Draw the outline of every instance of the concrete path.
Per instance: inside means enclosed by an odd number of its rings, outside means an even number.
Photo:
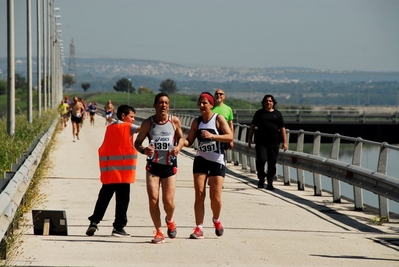
[[[79,141],[73,143],[70,122],[67,128],[57,134],[55,148],[51,153],[52,167],[42,188],[42,193],[46,195],[46,202],[35,208],[50,210],[65,210],[67,215],[68,236],[51,236],[34,235],[32,225],[28,225],[16,258],[10,263],[14,266],[352,266],[399,266],[399,247],[387,242],[391,239],[398,239],[399,222],[395,220],[382,226],[370,225],[372,215],[351,211],[352,205],[347,203],[333,204],[330,196],[314,197],[312,190],[298,192],[295,185],[285,186],[279,181],[275,182],[276,190],[272,192],[256,189],[256,176],[230,164],[223,191],[223,204],[221,220],[225,229],[224,237],[215,237],[208,198],[206,202],[206,211],[204,227],[204,240],[192,240],[188,239],[194,228],[192,164],[193,149],[185,149],[178,158],[179,169],[177,186],[175,218],[178,229],[178,236],[173,240],[166,238],[166,243],[157,245],[150,243],[154,230],[148,209],[148,203],[145,186],[145,156],[139,155],[137,180],[131,187],[131,198],[128,215],[129,222],[125,230],[131,234],[131,238],[119,238],[111,236],[115,202],[111,202],[104,219],[99,225],[100,230],[91,237],[86,236],[85,232],[89,224],[87,217],[91,215],[100,188],[97,150],[102,143],[105,127],[105,120],[97,115],[94,127],[86,120],[81,133]],[[31,224],[31,215],[27,214],[29,219]],[[162,210],[162,219],[165,214]]]

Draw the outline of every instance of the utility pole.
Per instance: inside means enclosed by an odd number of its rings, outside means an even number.
[[[27,119],[29,123],[33,123],[32,112],[32,47],[31,26],[31,2],[30,0],[26,0],[26,6],[27,16],[26,15],[27,22]]]
[[[41,44],[40,40],[41,32],[41,28],[40,9],[41,9],[40,2],[43,0],[37,0],[37,27],[37,102],[38,116],[40,119],[41,115]]]
[[[74,77],[75,82],[77,90],[79,88],[77,82],[76,71],[75,54],[75,48],[74,41],[72,38],[70,45],[70,52],[69,61],[68,74],[69,74]]]
[[[7,132],[9,136],[13,136],[15,133],[15,64],[14,29],[14,0],[7,0],[7,61],[7,65],[8,70],[7,75]]]

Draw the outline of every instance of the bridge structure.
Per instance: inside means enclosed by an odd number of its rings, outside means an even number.
[[[127,230],[133,233],[132,238],[124,241],[109,237],[112,227],[112,204],[98,236],[89,239],[84,234],[88,224],[87,218],[92,211],[99,187],[97,149],[101,144],[105,127],[103,117],[98,117],[96,126],[83,126],[81,140],[76,149],[82,153],[79,157],[65,157],[73,146],[70,127],[56,134],[56,149],[50,156],[54,161],[54,169],[48,177],[49,183],[43,189],[48,198],[48,203],[36,208],[46,210],[64,210],[68,216],[68,237],[46,236],[32,234],[30,225],[25,226],[30,230],[25,234],[20,256],[16,258],[15,267],[32,262],[37,266],[103,266],[113,264],[120,266],[130,266],[133,261],[141,266],[186,264],[200,266],[211,263],[223,266],[262,266],[266,264],[288,266],[311,266],[330,265],[352,266],[356,264],[371,266],[382,263],[386,266],[396,266],[399,261],[396,245],[399,228],[399,218],[389,210],[388,200],[399,201],[399,179],[386,174],[387,156],[390,150],[398,151],[396,146],[335,134],[289,130],[290,149],[280,153],[279,162],[283,171],[279,175],[275,191],[258,190],[255,171],[254,150],[247,150],[245,138],[248,125],[235,124],[235,149],[228,152],[227,157],[229,170],[223,194],[225,203],[224,213],[226,234],[222,239],[208,238],[211,242],[191,243],[187,238],[193,226],[192,203],[193,199],[191,166],[196,144],[190,149],[184,149],[179,165],[179,176],[181,180],[177,190],[182,194],[176,199],[181,237],[176,240],[168,240],[166,248],[154,249],[148,248],[151,235],[151,224],[146,204],[144,162],[141,158],[137,184],[133,185],[132,201],[133,211],[128,220],[133,223]],[[7,175],[8,183],[4,185],[0,197],[0,228],[3,239],[7,237],[7,229],[29,183],[31,175],[40,160],[42,152],[55,129],[55,125],[34,144],[30,150],[13,166]],[[369,170],[361,166],[362,146],[367,145],[377,145],[381,149],[377,170]],[[349,164],[339,160],[339,148],[342,139],[354,142],[353,162]],[[379,195],[379,208],[375,210],[364,206],[362,199],[362,190],[368,190]],[[350,202],[341,196],[340,182],[352,184],[356,198]],[[319,155],[321,138],[331,138],[331,157],[326,158]],[[324,192],[320,178],[321,174],[332,178],[333,192]],[[179,115],[184,132],[187,133],[194,116],[190,115]],[[313,149],[310,154],[303,151],[305,135],[313,136]],[[313,172],[313,187],[308,187],[304,180],[303,171]],[[138,124],[152,113],[137,110],[136,120]],[[297,172],[296,186],[292,186],[291,171]],[[375,217],[385,219],[383,224],[371,224]],[[297,136],[295,140],[290,140],[294,131]],[[198,249],[203,252],[198,260]],[[28,219],[33,222],[33,218],[28,214]],[[213,229],[205,229],[210,234]]]

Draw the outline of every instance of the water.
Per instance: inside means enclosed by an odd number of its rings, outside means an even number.
[[[379,147],[364,144],[362,154],[361,167],[376,171],[377,169],[379,154]],[[394,177],[399,179],[399,152],[391,149],[388,152],[387,175]],[[340,147],[339,160],[346,163],[352,163],[352,156],[354,147],[350,144],[341,144]],[[363,198],[364,204],[377,208],[378,208],[378,196],[375,194],[365,190],[363,190]],[[343,196],[353,200],[353,186],[341,181],[341,192]],[[330,178],[325,176],[321,176],[322,182],[322,190],[332,191],[332,183]],[[320,156],[328,158],[330,157],[331,148],[331,144],[321,144]],[[399,203],[388,199],[389,211],[399,214]],[[305,184],[313,186],[313,173],[305,171]],[[297,180],[296,169],[290,167],[290,175],[292,180]],[[304,152],[311,153],[312,149],[312,144],[307,144],[304,148]],[[278,166],[278,173],[282,175],[282,166]]]

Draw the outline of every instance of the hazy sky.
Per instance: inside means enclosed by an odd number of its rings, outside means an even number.
[[[69,61],[69,48],[71,40],[74,40],[76,57],[108,57],[157,60],[176,63],[217,66],[258,68],[269,67],[303,67],[326,70],[399,71],[399,0],[203,0],[55,0],[55,6],[60,8],[59,12],[65,55],[66,65]],[[15,38],[16,57],[26,57],[26,0],[15,0]],[[5,57],[7,53],[7,0],[0,0],[0,57]],[[32,0],[32,13],[33,56],[36,56],[36,0]]]

